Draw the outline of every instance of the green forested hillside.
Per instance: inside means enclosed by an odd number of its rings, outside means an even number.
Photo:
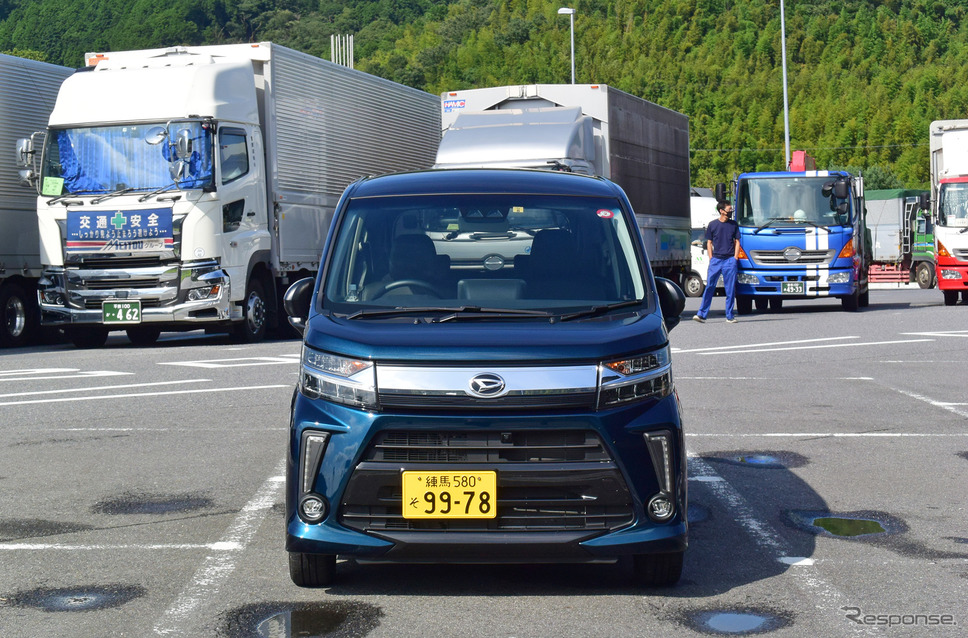
[[[783,169],[784,134],[779,2],[759,0],[474,0],[169,0],[0,0],[0,49],[71,66],[81,65],[84,52],[163,46],[269,40],[328,58],[330,33],[354,34],[356,68],[435,93],[452,89],[523,83],[570,82],[569,21],[556,10],[563,5],[575,7],[577,82],[609,84],[690,116],[693,184],[708,186],[739,171]],[[809,150],[821,167],[861,169],[868,177],[868,187],[923,187],[928,180],[927,136],[930,120],[968,117],[968,35],[964,21],[968,5],[964,0],[900,0],[866,1],[801,0],[785,3],[791,148]]]

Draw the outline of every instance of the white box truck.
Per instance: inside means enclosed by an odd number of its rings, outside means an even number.
[[[960,297],[963,302],[968,302],[968,119],[933,121],[930,126],[930,164],[932,217],[935,223],[934,230],[937,284],[943,295],[945,305],[955,305]]]
[[[35,200],[30,192],[18,186],[18,165],[13,151],[18,140],[45,126],[61,82],[74,71],[69,68],[0,53],[0,147],[7,152],[0,152],[0,285],[0,347],[25,345],[37,334],[39,314],[36,299],[36,284],[41,272]]]
[[[124,329],[135,343],[153,343],[161,330],[230,330],[242,341],[258,341],[277,324],[282,294],[289,283],[316,272],[332,213],[345,186],[362,176],[432,166],[440,135],[438,97],[271,43],[256,43],[87,54],[88,68],[65,80],[50,118],[44,145],[31,148],[44,273],[38,285],[43,324],[63,326],[77,347],[102,346],[110,330]]]
[[[652,268],[657,275],[669,278],[681,285],[690,269],[690,210],[689,125],[687,116],[606,85],[553,85],[543,84],[493,87],[446,92],[441,95],[443,133],[435,164],[436,168],[506,167],[563,170],[606,177],[623,188],[633,205]]]

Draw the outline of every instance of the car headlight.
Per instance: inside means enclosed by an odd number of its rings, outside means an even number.
[[[599,407],[606,407],[650,399],[664,398],[673,392],[673,384],[671,370],[671,356],[668,346],[659,350],[626,359],[603,362],[601,369],[601,377],[599,399]]]
[[[345,358],[315,350],[303,345],[299,386],[301,394],[312,399],[322,399],[366,409],[377,409],[374,362]]]

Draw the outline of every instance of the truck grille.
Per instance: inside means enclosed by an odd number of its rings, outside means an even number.
[[[760,265],[779,265],[826,264],[832,262],[835,255],[834,250],[801,250],[800,258],[792,262],[786,258],[783,250],[754,250],[750,252],[750,256],[753,262]]]
[[[341,507],[340,520],[346,526],[360,531],[403,530],[505,531],[610,530],[631,523],[634,516],[631,498],[623,477],[596,433],[584,430],[530,431],[501,432],[448,432],[390,431],[382,433],[370,446],[349,481]],[[402,517],[400,469],[480,469],[485,467],[498,472],[497,516],[493,519],[409,520]],[[446,464],[446,468],[436,467],[432,464]]]

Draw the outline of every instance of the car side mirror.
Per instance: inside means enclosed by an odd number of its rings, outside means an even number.
[[[312,276],[295,281],[287,290],[283,299],[283,306],[288,316],[289,322],[300,334],[304,334],[312,304],[312,297],[315,280]]]
[[[663,314],[665,325],[669,331],[679,324],[681,315],[685,306],[685,295],[681,288],[671,280],[657,276],[655,279],[659,302]]]

